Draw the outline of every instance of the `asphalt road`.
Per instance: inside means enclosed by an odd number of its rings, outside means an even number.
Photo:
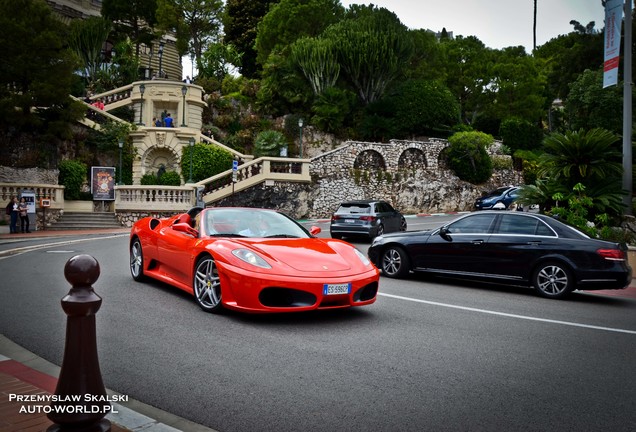
[[[160,283],[136,283],[129,277],[127,236],[98,236],[98,240],[68,243],[1,258],[0,331],[11,339],[58,365],[62,359],[66,318],[58,301],[70,290],[62,271],[69,257],[86,252],[99,261],[102,273],[94,288],[104,301],[97,318],[100,365],[106,387],[222,432],[249,431],[636,431],[636,299],[576,293],[567,302],[539,298],[529,289],[483,284],[468,284],[416,277],[402,281],[381,278],[381,294],[373,306],[343,311],[280,315],[205,314],[187,294]],[[442,218],[420,218],[408,221],[411,229],[416,223],[440,224]],[[364,252],[370,243],[356,242]]]

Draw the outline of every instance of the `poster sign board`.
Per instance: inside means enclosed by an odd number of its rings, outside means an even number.
[[[617,84],[618,78],[619,61],[620,53],[621,33],[623,0],[608,0],[605,5],[605,18],[604,69],[603,88]]]
[[[93,200],[100,201],[110,201],[115,199],[115,193],[114,189],[115,185],[115,167],[91,167],[91,192],[93,196]]]

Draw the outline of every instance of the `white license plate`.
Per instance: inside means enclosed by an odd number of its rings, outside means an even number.
[[[342,284],[324,284],[323,289],[323,295],[328,295],[349,294],[351,290],[351,283],[346,283]]]
[[[353,223],[356,221],[353,219],[345,219],[345,223]]]

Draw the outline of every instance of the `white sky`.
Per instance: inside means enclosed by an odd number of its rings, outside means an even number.
[[[350,1],[340,0],[343,6],[348,7],[352,4],[373,4],[379,7],[383,7],[395,13],[406,26],[413,29],[426,29],[438,32],[445,28],[455,36],[475,36],[490,48],[500,49],[505,47],[523,45],[529,54],[533,49],[533,20],[534,0],[398,0]],[[600,0],[537,0],[537,47],[559,35],[574,31],[569,21],[576,20],[584,26],[595,20],[595,29],[600,30],[604,27],[604,9]]]
[[[406,26],[413,29],[426,29],[440,32],[444,27],[455,36],[475,36],[490,48],[500,49],[505,47],[523,45],[529,54],[533,49],[533,16],[534,0],[378,0],[368,1],[356,0],[350,1],[340,0],[343,7],[348,7],[352,4],[373,4],[379,7],[383,7],[395,13]],[[591,21],[595,21],[595,29],[600,30],[604,28],[604,10],[600,0],[537,0],[537,47],[555,37],[572,32],[574,27],[568,23],[573,19],[585,26]],[[186,56],[183,60],[183,76],[191,75],[191,62]]]

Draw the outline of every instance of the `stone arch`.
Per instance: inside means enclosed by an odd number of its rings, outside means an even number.
[[[360,152],[357,156],[354,162],[354,169],[386,169],[386,163],[383,155],[379,152],[375,150],[368,149]]]
[[[165,147],[151,147],[146,153],[141,160],[142,176],[149,173],[156,173],[161,169],[165,171],[175,171],[179,173],[181,172],[179,165],[179,157],[175,154],[171,148]]]
[[[398,162],[398,167],[401,169],[424,169],[428,167],[426,155],[421,149],[415,148],[407,148],[400,154]]]

